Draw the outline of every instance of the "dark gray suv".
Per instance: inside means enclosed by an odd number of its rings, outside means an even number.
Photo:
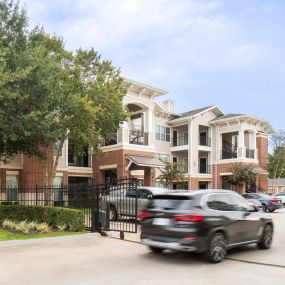
[[[268,215],[258,211],[241,196],[233,191],[221,190],[204,190],[193,193],[185,192],[171,192],[167,194],[159,195],[154,196],[143,211],[139,212],[139,219],[141,226],[141,241],[151,249],[154,253],[159,253],[166,249],[181,251],[204,253],[209,261],[217,263],[222,261],[225,257],[228,249],[239,246],[249,244],[256,243],[260,249],[270,249],[273,236],[273,224],[272,220]]]

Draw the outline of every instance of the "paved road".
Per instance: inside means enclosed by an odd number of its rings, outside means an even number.
[[[272,250],[268,251],[259,251],[254,248],[247,250],[236,250],[230,253],[229,258],[235,258],[240,261],[227,260],[220,264],[215,265],[205,263],[201,257],[184,253],[165,253],[161,255],[155,255],[151,253],[142,245],[134,242],[122,241],[105,237],[90,239],[55,241],[48,243],[12,247],[0,248],[1,253],[0,264],[0,284],[10,285],[24,284],[31,285],[35,284],[42,285],[46,284],[77,285],[83,284],[134,285],[154,285],[183,284],[207,285],[248,284],[252,282],[259,285],[268,284],[281,285],[285,284],[285,211],[273,214],[276,226],[276,235]],[[248,261],[284,265],[284,268],[243,262]]]

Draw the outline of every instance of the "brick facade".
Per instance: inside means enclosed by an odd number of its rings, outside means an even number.
[[[156,156],[153,152],[149,152],[143,151],[120,149],[122,150],[116,150],[103,153],[93,156],[93,171],[96,183],[104,183],[105,179],[104,172],[106,169],[103,170],[99,168],[101,167],[113,165],[117,165],[116,170],[117,168],[117,178],[120,178],[130,176],[130,172],[126,170],[127,165],[129,164],[129,160],[127,158],[128,154],[138,155],[142,155],[152,157]],[[145,184],[149,186],[155,186],[155,174],[153,169],[146,167],[145,170]]]

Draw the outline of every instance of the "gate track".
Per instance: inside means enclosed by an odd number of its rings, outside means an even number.
[[[226,260],[237,262],[250,264],[264,266],[269,267],[280,268],[285,269],[285,265],[280,265],[269,263],[256,262],[252,261],[248,261],[240,259],[233,258],[227,257]],[[123,241],[139,244],[141,244],[140,242],[126,239],[123,239]],[[118,239],[120,239],[115,237],[110,237],[108,238]]]

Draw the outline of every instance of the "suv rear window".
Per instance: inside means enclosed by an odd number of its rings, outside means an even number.
[[[174,209],[179,210],[186,210],[191,208],[192,202],[192,198],[188,196],[160,195],[159,196],[155,196],[150,202],[148,206],[149,209],[161,209],[170,210]]]

